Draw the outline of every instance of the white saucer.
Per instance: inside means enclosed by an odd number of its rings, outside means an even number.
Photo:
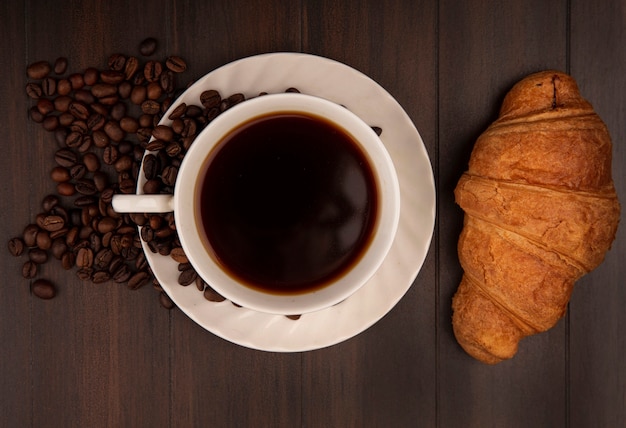
[[[409,289],[421,268],[429,248],[434,228],[436,204],[433,173],[429,158],[421,137],[407,114],[392,96],[370,78],[346,65],[323,57],[297,53],[272,53],[245,58],[223,66],[205,75],[185,91],[170,108],[161,123],[168,124],[167,116],[180,102],[199,105],[199,95],[206,89],[216,89],[224,98],[239,91],[247,97],[257,96],[262,91],[271,93],[284,91],[292,86],[307,94],[316,95],[344,105],[367,123],[383,129],[381,138],[392,158],[399,177],[402,207],[397,235],[388,256],[374,277],[355,294],[340,304],[318,312],[303,315],[299,320],[291,320],[283,316],[271,315],[237,307],[228,301],[218,303],[206,301],[194,285],[184,287],[179,285],[177,265],[171,258],[152,253],[143,242],[147,259],[156,277],[169,296],[181,310],[202,327],[228,341],[253,349],[280,352],[297,352],[323,348],[346,340],[362,332],[386,315]],[[145,179],[141,176],[137,187],[140,194]]]

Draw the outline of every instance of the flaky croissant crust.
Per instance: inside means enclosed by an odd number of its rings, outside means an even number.
[[[564,315],[575,281],[598,266],[613,242],[619,221],[620,207],[611,176],[611,141],[607,128],[588,102],[582,98],[573,78],[561,72],[550,70],[531,75],[518,82],[505,97],[498,119],[478,138],[471,155],[468,171],[462,175],[455,190],[456,201],[465,212],[464,226],[458,244],[459,259],[465,273],[453,301],[453,329],[458,342],[469,354],[486,363],[493,364],[512,357],[517,351],[518,343],[523,337],[549,329]]]

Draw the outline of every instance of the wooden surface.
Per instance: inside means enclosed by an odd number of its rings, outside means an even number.
[[[42,274],[59,284],[59,295],[49,302],[32,297],[20,272],[23,261],[3,253],[0,259],[0,427],[623,427],[626,416],[626,311],[622,310],[626,301],[626,228],[622,227],[603,265],[577,283],[566,317],[551,331],[524,340],[516,358],[496,366],[485,366],[468,357],[457,344],[451,331],[451,300],[461,276],[455,245],[462,225],[462,212],[454,203],[452,190],[465,167],[476,136],[494,119],[505,92],[520,78],[535,71],[554,67],[572,74],[587,98],[607,124],[614,141],[613,174],[622,204],[626,199],[626,1],[523,1],[387,0],[365,2],[253,0],[247,1],[25,1],[0,2],[0,122],[3,135],[0,144],[0,238],[5,243],[35,218],[43,196],[55,190],[49,178],[55,144],[50,134],[28,120],[27,111],[32,104],[24,93],[26,64],[66,56],[73,71],[104,65],[111,52],[135,54],[139,41],[150,35],[160,40],[160,55],[178,54],[190,64],[181,80],[192,81],[219,66],[244,56],[271,51],[301,51],[337,59],[369,75],[398,99],[421,133],[432,163],[438,191],[438,217],[433,241],[426,262],[408,293],[386,317],[357,337],[329,348],[305,353],[283,354],[254,351],[227,342],[200,328],[179,310],[161,309],[155,291],[148,286],[134,292],[114,284],[84,284],[56,262],[45,265]]]

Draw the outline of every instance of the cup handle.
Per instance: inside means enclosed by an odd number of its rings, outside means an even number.
[[[112,203],[114,211],[121,213],[164,213],[174,211],[174,196],[169,194],[147,194],[139,195],[135,194],[125,195],[119,194],[113,196]]]

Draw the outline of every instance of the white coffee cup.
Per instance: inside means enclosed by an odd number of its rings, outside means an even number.
[[[246,308],[262,312],[285,315],[302,314],[328,308],[346,299],[360,288],[373,276],[384,260],[393,242],[397,229],[400,212],[400,194],[397,176],[391,159],[382,142],[370,126],[344,107],[322,98],[296,93],[285,93],[256,97],[232,107],[215,118],[196,138],[186,154],[179,169],[173,195],[115,195],[112,202],[114,210],[121,213],[155,213],[174,212],[177,232],[182,246],[190,262],[199,275],[214,289],[224,297]],[[242,124],[257,117],[287,112],[322,119],[351,136],[368,159],[377,189],[377,214],[369,242],[360,255],[344,272],[321,287],[298,293],[271,293],[250,286],[231,274],[207,247],[207,238],[199,214],[199,191],[208,160],[215,147]]]

